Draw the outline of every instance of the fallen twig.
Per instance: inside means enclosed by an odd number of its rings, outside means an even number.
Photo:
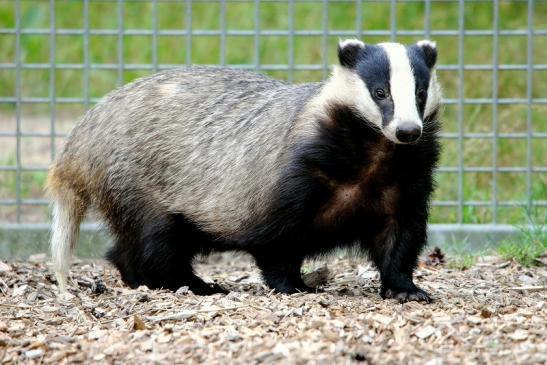
[[[507,289],[512,290],[518,290],[535,291],[540,291],[547,290],[547,286],[522,286],[520,287],[511,287]]]
[[[244,305],[242,306],[210,309],[192,310],[188,310],[182,311],[176,314],[164,316],[152,317],[147,317],[148,321],[157,322],[168,320],[184,320],[189,318],[199,313],[203,313],[218,312],[234,310],[245,308],[249,307],[249,305]]]

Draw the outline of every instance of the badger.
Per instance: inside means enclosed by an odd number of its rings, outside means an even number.
[[[346,247],[356,247],[373,261],[380,273],[382,298],[429,302],[431,296],[413,283],[413,272],[426,239],[429,200],[434,187],[433,173],[440,151],[438,138],[441,92],[435,73],[437,50],[435,42],[425,40],[409,45],[394,43],[366,44],[354,38],[338,42],[338,63],[329,78],[319,83],[290,84],[248,71],[211,67],[179,67],[136,80],[110,93],[86,113],[70,133],[64,147],[50,169],[47,188],[53,203],[51,252],[59,288],[65,291],[70,259],[78,239],[79,225],[89,207],[101,213],[115,243],[106,256],[119,270],[123,282],[133,288],[143,285],[173,290],[186,285],[196,294],[206,295],[225,291],[218,284],[208,285],[193,272],[192,263],[196,255],[228,250],[247,252],[253,256],[266,284],[279,293],[316,292],[304,283],[300,271],[303,260]]]

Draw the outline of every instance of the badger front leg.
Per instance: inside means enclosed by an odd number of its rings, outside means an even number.
[[[415,285],[413,281],[413,272],[418,262],[418,257],[422,249],[426,242],[426,222],[416,222],[410,223],[400,220],[390,220],[384,230],[374,238],[372,245],[369,249],[370,255],[380,272],[381,280],[381,289],[380,293],[383,298],[393,298],[399,300],[400,303],[411,301],[423,301],[428,303],[432,301],[428,293]]]

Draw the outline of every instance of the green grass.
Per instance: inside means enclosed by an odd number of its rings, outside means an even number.
[[[447,265],[448,268],[460,270],[465,270],[473,266],[476,261],[478,256],[482,255],[486,252],[487,248],[480,252],[474,252],[471,248],[471,246],[467,238],[461,240],[454,240],[448,245],[446,249]]]
[[[523,139],[465,139],[462,162],[466,166],[491,167],[495,144],[498,167],[527,166],[527,141]],[[160,64],[185,64],[188,50],[193,64],[218,64],[221,59],[220,36],[193,36],[189,51],[185,37],[160,36],[157,40],[157,59]],[[118,4],[114,1],[90,1],[89,6],[89,25],[91,29],[152,29],[152,4],[145,1],[126,1],[124,8],[124,25],[118,24]],[[89,97],[100,97],[120,84],[151,73],[147,71],[124,71],[120,79],[117,70],[89,70]],[[260,65],[289,63],[289,41],[287,36],[261,36],[258,54]],[[54,76],[56,97],[83,97],[86,74],[83,70],[57,69]],[[496,175],[499,200],[527,200],[527,177],[525,173],[503,172]],[[124,64],[145,64],[153,62],[152,36],[125,36],[123,44]],[[50,63],[50,37],[46,35],[21,35],[21,58],[24,63]],[[49,2],[38,0],[21,0],[21,28],[48,29],[50,25]],[[492,186],[494,179],[491,173],[464,173],[463,196],[465,200],[493,201]],[[92,64],[116,64],[118,60],[118,36],[89,36],[89,57]],[[55,4],[55,27],[61,29],[83,29],[83,1],[57,0]],[[467,36],[464,40],[464,63],[469,64],[491,64],[493,57],[492,36]],[[253,2],[228,2],[226,6],[226,25],[228,29],[255,30],[255,8]],[[527,132],[527,105],[499,105],[498,110],[498,132]],[[225,60],[228,65],[253,64],[255,60],[254,38],[227,36]],[[45,69],[21,71],[21,94],[25,97],[50,97],[50,71]],[[259,8],[259,25],[262,30],[287,30],[289,25],[288,4],[264,2]],[[465,7],[465,29],[470,30],[491,30],[493,26],[493,2],[466,2]],[[322,64],[322,36],[296,36],[294,40],[294,59],[296,64]],[[56,39],[55,59],[57,63],[84,63],[84,40],[82,36],[58,35]],[[492,105],[465,105],[463,111],[465,133],[492,132]],[[220,27],[220,4],[216,2],[199,2],[192,5],[192,30],[214,30]],[[527,29],[527,2],[501,1],[499,16],[501,30]],[[364,2],[361,27],[365,30],[385,30],[390,28],[390,1],[384,3]],[[463,87],[465,98],[488,98],[492,96],[492,71],[465,71]],[[458,3],[433,1],[431,9],[431,30],[458,30]],[[186,30],[185,3],[158,2],[158,29]],[[526,64],[527,37],[523,36],[500,36],[500,64]],[[355,30],[357,18],[355,3],[329,3],[328,27],[332,30]],[[499,74],[499,98],[526,98],[526,72],[501,70]],[[401,30],[424,30],[424,3],[397,3],[397,27]],[[297,3],[294,8],[296,30],[320,29],[323,21],[322,3]],[[458,64],[458,36],[440,36],[435,39],[439,48],[439,64]],[[435,200],[457,200],[457,173],[439,173]],[[322,71],[267,71],[272,76],[287,80],[291,75],[294,82],[318,81],[324,77]],[[486,223],[492,220],[492,208],[467,206],[463,210],[463,223]],[[457,71],[438,71],[446,98],[457,98],[459,84]],[[15,35],[0,35],[0,63],[15,63]],[[0,0],[0,28],[15,28],[15,1]],[[527,221],[520,207],[505,207],[498,210],[498,223],[518,224]],[[531,176],[533,201],[547,199],[547,174],[535,172]],[[453,207],[432,207],[431,223],[457,223],[457,209]],[[458,141],[444,139],[441,165],[456,167],[458,162]],[[15,96],[15,70],[3,69],[0,73],[0,96]],[[443,117],[443,132],[458,132],[458,109],[457,105],[446,105]],[[547,132],[547,106],[534,105],[531,117],[534,132]],[[15,105],[0,105],[0,129],[15,131]],[[547,87],[547,70],[538,70],[533,73],[533,98],[544,98]],[[543,139],[533,139],[531,159],[534,166],[544,166],[547,146]],[[533,25],[535,29],[547,29],[547,2],[535,2]],[[547,36],[534,36],[533,61],[542,64],[547,57]],[[21,109],[24,124],[26,116],[42,113],[46,121],[50,111],[48,105],[24,104]],[[58,115],[70,111],[75,122],[84,108],[58,104],[54,110]],[[337,35],[328,38],[328,64],[336,63]],[[373,43],[387,40],[386,37],[366,37],[365,42]],[[397,37],[400,42],[415,42],[423,37]]]
[[[21,174],[21,197],[24,199],[40,199],[43,195],[43,191],[47,177],[47,172],[43,171],[23,171]],[[5,198],[9,198],[15,195],[17,185],[16,172],[14,171],[4,172],[0,177],[0,199]],[[0,160],[0,165],[14,166],[16,163],[15,155],[10,155],[5,161]]]
[[[21,199],[44,199],[44,188],[47,177],[47,171],[22,171],[20,177],[20,193]],[[15,199],[17,195],[16,191],[17,187],[17,176],[15,171],[0,171],[0,199]],[[21,215],[26,222],[38,223],[47,220],[49,216],[49,208],[46,206],[22,206]],[[12,205],[0,206],[0,222],[14,222],[16,218],[17,210],[16,206]],[[0,165],[5,166],[15,166],[16,162],[15,154],[6,157],[4,160],[0,158]]]
[[[478,257],[470,253],[462,253],[454,256],[450,256],[447,262],[447,267],[451,269],[460,270],[466,270],[470,268],[475,264],[477,258]]]
[[[498,253],[504,258],[513,260],[524,266],[532,266],[538,263],[536,259],[547,253],[547,230],[545,224],[545,216],[541,216],[537,208],[531,209],[526,208],[527,224],[519,227],[520,235],[516,238],[502,242],[498,249]]]
[[[545,224],[547,217],[540,210],[537,206],[529,208],[525,206],[519,208],[526,219],[525,224],[517,225],[519,233],[499,243],[493,242],[486,242],[482,245],[480,250],[473,249],[467,238],[462,240],[454,240],[445,247],[447,260],[447,267],[452,269],[463,270],[467,269],[473,266],[479,257],[486,255],[498,255],[507,260],[512,260],[526,267],[534,266],[540,263],[536,260],[547,253],[547,228]]]

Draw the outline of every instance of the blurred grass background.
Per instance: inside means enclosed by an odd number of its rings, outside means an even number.
[[[55,113],[57,133],[66,133],[86,110],[86,105],[56,104],[52,111],[49,104],[21,104],[21,128],[23,132],[50,132],[50,113]],[[501,172],[497,174],[498,200],[547,200],[547,174],[537,172],[532,174],[532,197],[527,197],[525,173]],[[149,74],[153,71],[125,70],[121,81],[117,70],[89,70],[89,98],[100,97],[118,85]],[[219,64],[221,59],[221,41],[219,36],[192,36],[190,61],[194,64]],[[51,159],[49,137],[22,137],[21,142],[21,161],[24,166],[47,166]],[[50,35],[23,35],[21,39],[21,63],[50,64]],[[497,139],[497,163],[499,167],[527,166],[527,139]],[[20,0],[22,29],[41,29],[49,31],[50,23],[49,1]],[[254,36],[226,36],[225,60],[228,65],[253,64],[255,59]],[[494,56],[492,36],[466,36],[464,40],[464,64],[491,65]],[[89,29],[118,29],[118,3],[110,0],[89,1]],[[56,0],[55,5],[55,28],[60,29],[82,29],[84,25],[84,1]],[[152,36],[126,35],[123,42],[124,64],[151,64],[153,59]],[[287,64],[289,60],[289,38],[285,36],[260,36],[259,64]],[[493,176],[490,172],[464,173],[464,200],[490,202],[493,197]],[[91,64],[116,64],[118,60],[118,36],[90,35],[89,40],[89,59]],[[465,30],[493,30],[493,1],[466,1],[465,6]],[[294,41],[294,63],[299,64],[323,64],[323,37],[319,36],[295,36]],[[153,29],[152,6],[150,1],[124,1],[123,29]],[[255,30],[255,6],[253,2],[231,2],[227,1],[225,23],[229,30]],[[527,1],[500,1],[499,27],[503,30],[524,30],[528,27]],[[55,69],[54,80],[56,97],[84,97],[84,70]],[[218,30],[221,25],[221,4],[217,1],[192,3],[192,30]],[[158,36],[157,59],[158,64],[185,64],[187,51],[185,36]],[[498,105],[498,133],[527,132],[527,105]],[[259,9],[259,22],[261,30],[287,30],[289,25],[289,7],[287,3],[263,2]],[[503,98],[527,98],[527,72],[518,70],[501,70],[498,74],[498,97]],[[56,35],[55,63],[84,63],[84,37],[80,35]],[[465,166],[491,167],[494,142],[490,139],[464,139],[463,161]],[[21,70],[21,97],[50,97],[50,72],[48,68],[41,70]],[[527,36],[499,36],[499,64],[527,64]],[[319,30],[323,23],[323,10],[321,2],[296,2],[294,6],[294,29],[299,30]],[[492,132],[492,104],[464,105],[464,129],[465,133]],[[389,30],[391,3],[387,2],[364,2],[362,6],[362,30]],[[421,2],[399,2],[396,7],[397,30],[424,30],[425,5]],[[328,29],[333,30],[356,30],[356,4],[351,2],[331,2],[328,6]],[[464,71],[464,98],[492,98],[493,71]],[[187,28],[184,2],[158,1],[158,29],[182,30]],[[431,30],[458,30],[458,2],[431,2]],[[21,198],[26,199],[42,199],[46,171],[28,171],[21,174]],[[439,65],[458,65],[458,36],[440,36],[435,38],[439,49]],[[457,200],[457,173],[438,173],[435,200]],[[463,223],[489,223],[492,219],[492,207],[464,206]],[[15,34],[0,34],[0,64],[16,63]],[[16,172],[0,170],[0,199],[16,199]],[[16,166],[16,146],[14,137],[0,137],[0,165]],[[438,71],[446,98],[458,98],[458,70]],[[0,132],[15,132],[15,103],[2,103],[0,107]],[[0,97],[14,97],[16,88],[15,69],[0,69]],[[525,217],[523,207],[498,207],[498,223],[523,224]],[[13,29],[16,25],[14,0],[0,0],[0,28]],[[431,223],[458,223],[456,207],[432,207]],[[456,167],[458,159],[458,140],[444,140],[441,166]],[[534,132],[547,132],[547,105],[532,105],[532,127]],[[22,222],[42,222],[48,219],[48,209],[44,206],[23,206]],[[533,76],[532,98],[545,98],[547,89],[547,70],[535,70]],[[533,139],[532,144],[532,166],[546,166],[547,146],[544,139]],[[547,1],[535,1],[533,23],[534,30],[547,29]],[[547,58],[547,36],[535,35],[533,41],[533,62],[543,64]],[[443,132],[457,132],[458,105],[447,105],[444,111]],[[322,71],[296,71],[291,74],[294,82],[320,81],[324,76]],[[0,222],[14,222],[15,206],[0,206]],[[328,36],[328,64],[335,64],[337,36]],[[285,71],[264,71],[277,78],[287,79],[290,75]],[[397,41],[405,43],[416,42],[424,37],[397,37]],[[370,43],[385,41],[390,38],[372,36],[363,40]],[[540,208],[540,220],[545,221],[546,208]],[[56,145],[62,146],[62,138],[57,138]]]

